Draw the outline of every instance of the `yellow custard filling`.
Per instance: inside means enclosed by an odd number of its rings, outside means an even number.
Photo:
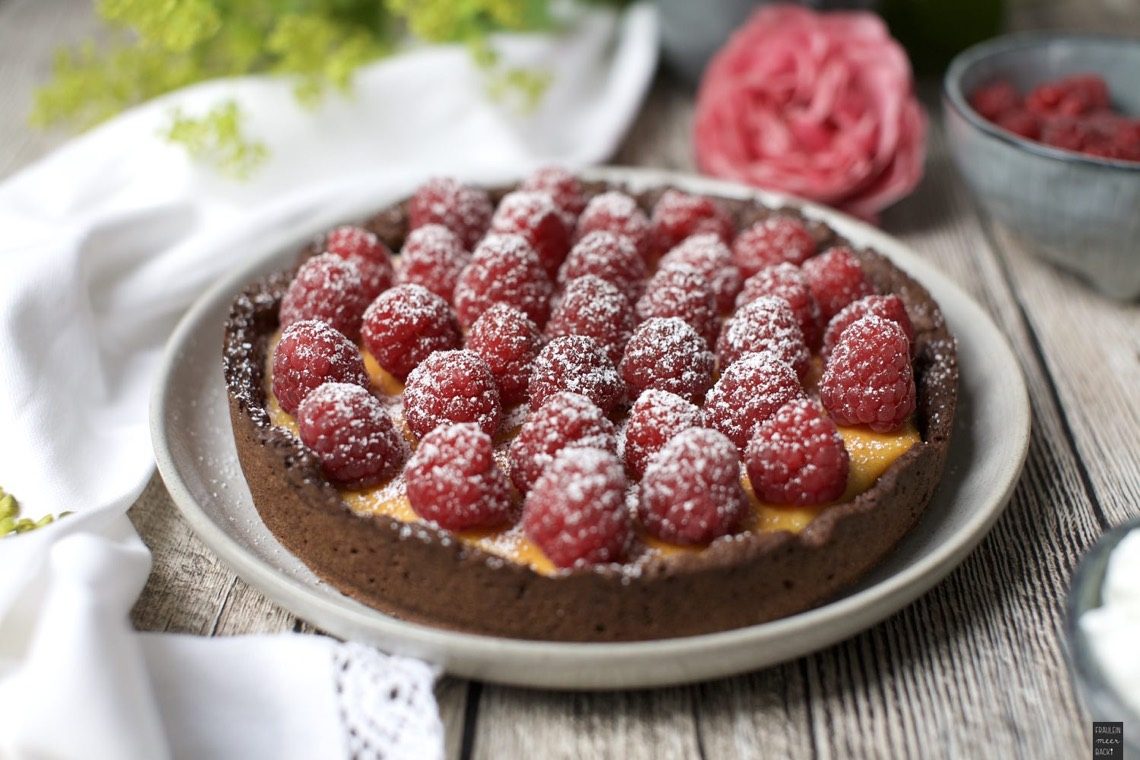
[[[922,439],[911,419],[901,430],[891,433],[877,433],[865,427],[838,427],[850,458],[850,466],[846,491],[838,503],[846,502],[868,489],[888,467]],[[509,528],[460,531],[454,533],[459,540],[514,563],[524,565],[543,575],[554,575],[558,570],[535,544],[522,533],[521,526],[517,523]],[[402,475],[384,484],[361,490],[339,490],[343,500],[353,512],[363,516],[384,516],[406,523],[422,522],[409,503]],[[758,532],[801,532],[828,504],[804,507],[763,503],[757,498],[742,467],[741,482],[752,505],[752,512],[743,529]],[[403,391],[402,383],[379,366],[371,354],[362,348],[365,367],[375,387],[387,396],[399,396]],[[271,361],[267,361],[270,366],[266,376],[267,410],[272,424],[297,435],[297,425],[292,416],[281,408],[271,389]],[[638,537],[647,553],[664,555],[699,552],[704,546],[682,546],[668,543],[639,532]],[[497,437],[496,452],[500,465],[506,469],[506,451],[518,428]],[[414,447],[414,438],[400,419],[398,426]],[[269,358],[277,339],[276,335],[270,343]]]

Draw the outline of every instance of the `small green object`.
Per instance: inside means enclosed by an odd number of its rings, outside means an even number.
[[[17,515],[19,510],[17,501],[12,495],[7,493],[0,489],[0,514],[0,518],[13,518]]]
[[[0,538],[14,534],[23,533],[46,526],[56,520],[73,513],[68,510],[57,515],[47,514],[35,520],[28,518],[19,517],[19,506],[14,496],[0,488]]]

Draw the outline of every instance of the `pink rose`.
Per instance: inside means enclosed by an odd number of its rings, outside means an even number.
[[[815,200],[867,219],[911,191],[922,177],[925,146],[926,119],[914,95],[909,59],[878,17],[868,12],[818,13],[793,5],[769,5],[757,11],[708,64],[698,95],[694,133],[697,164],[706,173]]]

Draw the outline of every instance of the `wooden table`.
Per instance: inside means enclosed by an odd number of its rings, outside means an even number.
[[[992,315],[1020,358],[1032,400],[1034,427],[1024,475],[1003,518],[967,560],[935,589],[881,624],[842,644],[768,670],[686,687],[615,693],[536,692],[444,677],[436,690],[447,733],[447,757],[645,758],[762,756],[769,757],[1089,757],[1091,725],[1072,691],[1059,634],[1068,582],[1079,557],[1104,530],[1140,513],[1140,309],[1106,300],[1038,259],[987,217],[967,192],[950,163],[938,117],[937,86],[929,82],[922,90],[933,119],[926,178],[916,193],[884,214],[882,225],[956,280]],[[216,635],[313,629],[238,579],[190,532],[156,476],[130,513],[134,523],[154,554],[154,570],[131,616],[139,629]],[[86,37],[95,29],[88,4],[74,0],[0,0],[0,177],[6,176],[62,141],[62,136],[31,133],[22,122],[32,87],[47,76],[53,47]],[[693,95],[663,74],[614,162],[693,170],[689,139]],[[1014,27],[1056,26],[1112,31],[1138,28],[1127,3],[1015,3]]]

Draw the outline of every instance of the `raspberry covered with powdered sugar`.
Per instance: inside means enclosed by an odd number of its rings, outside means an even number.
[[[467,350],[450,350],[433,352],[409,374],[404,394],[404,413],[409,429],[421,439],[441,424],[475,422],[484,433],[494,435],[502,418],[502,405],[498,386],[488,364],[475,352]]]
[[[461,326],[470,327],[482,313],[496,303],[504,303],[520,311],[541,327],[546,323],[550,306],[549,302],[553,286],[538,256],[527,241],[519,235],[507,234],[492,234],[483,239],[476,248],[469,263],[461,273],[454,292],[455,309]]]
[[[638,515],[640,522],[648,533],[664,541],[685,545],[706,543],[739,530],[751,507],[740,483],[740,461],[735,447],[723,434],[709,428],[697,427],[681,431],[650,459],[641,482]]]
[[[538,479],[526,497],[522,521],[525,534],[538,545],[555,566],[565,568],[623,561],[633,534],[631,520],[625,504],[626,480],[620,463],[612,452],[593,448],[571,448],[560,453]]]
[[[273,351],[272,364],[272,392],[285,412],[293,413],[308,393],[326,382],[352,383],[366,388],[370,384],[358,348],[342,334],[324,322],[313,320],[302,320],[291,324],[285,328]]]
[[[614,285],[594,275],[585,275],[569,282],[564,291],[558,298],[546,328],[546,335],[551,338],[569,335],[580,335],[594,339],[614,364],[619,363],[635,325],[635,319],[632,304]]]
[[[308,393],[298,408],[296,418],[300,438],[320,459],[322,472],[330,480],[344,487],[361,488],[376,484],[396,475],[407,454],[407,447],[383,405],[363,387],[350,383],[327,382]]]
[[[566,392],[553,394],[540,408],[533,409],[509,447],[510,477],[516,488],[525,494],[559,452],[568,447],[590,447],[616,452],[616,442],[613,425],[598,406],[581,394]]]
[[[458,348],[462,342],[454,315],[444,299],[419,285],[406,284],[384,291],[366,310],[361,334],[364,344],[380,366],[402,381],[417,365],[435,351]]]
[[[421,440],[405,471],[408,500],[417,514],[449,530],[460,530],[493,528],[507,523],[511,513],[510,483],[495,462],[492,438],[475,423],[460,423],[439,426]]]

